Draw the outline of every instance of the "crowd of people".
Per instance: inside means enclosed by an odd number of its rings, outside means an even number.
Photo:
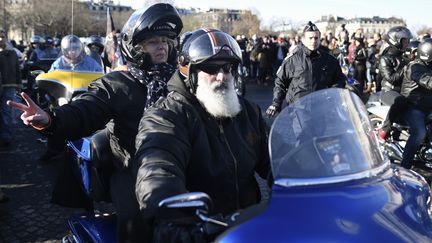
[[[124,64],[119,70],[112,70],[90,84],[87,91],[69,104],[44,110],[24,92],[20,93],[22,100],[17,95],[23,88],[18,53],[7,39],[5,31],[0,31],[0,109],[0,148],[11,146],[12,137],[11,124],[17,120],[16,112],[21,110],[21,121],[48,137],[48,150],[45,159],[51,159],[64,148],[60,141],[88,136],[102,129],[107,129],[115,169],[110,179],[111,199],[117,211],[117,236],[119,242],[149,242],[162,236],[153,232],[168,232],[160,229],[164,219],[175,217],[158,211],[157,205],[164,198],[190,191],[201,191],[210,195],[215,205],[212,213],[228,214],[260,202],[261,197],[254,172],[271,183],[272,179],[268,151],[268,127],[258,107],[234,92],[234,80],[240,69],[240,74],[256,80],[258,84],[268,85],[274,81],[273,100],[266,113],[271,118],[281,111],[284,98],[288,105],[311,92],[332,87],[346,88],[348,77],[358,81],[356,92],[359,96],[371,91],[373,81],[378,91],[382,80],[384,93],[401,91],[409,125],[418,130],[407,145],[406,160],[412,160],[411,154],[424,134],[420,122],[432,106],[432,92],[432,40],[426,36],[418,45],[417,54],[409,60],[403,56],[412,36],[406,27],[393,27],[383,39],[378,33],[368,39],[360,29],[350,35],[343,24],[335,37],[332,33],[322,33],[313,22],[308,22],[300,35],[292,38],[265,36],[248,38],[239,35],[235,38],[219,30],[202,28],[180,35],[183,25],[177,10],[170,4],[160,3],[135,11],[122,28],[119,49]],[[24,55],[27,61],[34,62],[47,58],[56,59],[47,71],[62,69],[103,72],[108,64],[103,55],[103,38],[93,35],[86,47],[77,36],[69,35],[60,40],[36,35]],[[169,227],[174,238],[177,230]],[[403,167],[409,168],[408,162],[402,162]],[[0,202],[6,197],[0,192]],[[19,51],[24,52],[21,46],[15,46]],[[401,95],[393,95],[393,101]]]

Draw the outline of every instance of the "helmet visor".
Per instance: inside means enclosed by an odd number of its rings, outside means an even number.
[[[78,59],[78,58],[81,54],[83,51],[83,47],[80,43],[70,42],[66,47],[62,49],[63,55],[67,58],[71,60],[73,60]]]
[[[242,61],[241,56],[242,56],[240,47],[234,39],[226,33],[217,31],[211,31],[197,37],[189,42],[189,46],[184,46],[183,49],[188,50],[188,54],[190,58],[191,63],[194,64],[201,63],[209,59],[215,59],[230,60],[233,62],[238,63]]]

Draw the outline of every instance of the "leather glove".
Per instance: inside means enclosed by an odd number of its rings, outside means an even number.
[[[271,118],[277,114],[278,112],[279,114],[280,108],[274,105],[270,105],[266,111],[266,115],[270,118]]]

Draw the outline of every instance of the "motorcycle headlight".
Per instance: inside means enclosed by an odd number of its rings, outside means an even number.
[[[58,105],[61,106],[67,104],[68,104],[68,100],[66,98],[62,97],[61,96],[58,100]]]

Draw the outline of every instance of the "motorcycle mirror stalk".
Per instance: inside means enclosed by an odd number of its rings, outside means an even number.
[[[191,210],[195,211],[196,216],[197,216],[204,222],[212,223],[224,227],[228,227],[227,223],[214,219],[208,216],[208,213],[211,209],[213,203],[210,197],[206,193],[200,192],[189,192],[191,193],[186,193],[166,198],[159,203],[159,207],[162,208],[180,209]]]

